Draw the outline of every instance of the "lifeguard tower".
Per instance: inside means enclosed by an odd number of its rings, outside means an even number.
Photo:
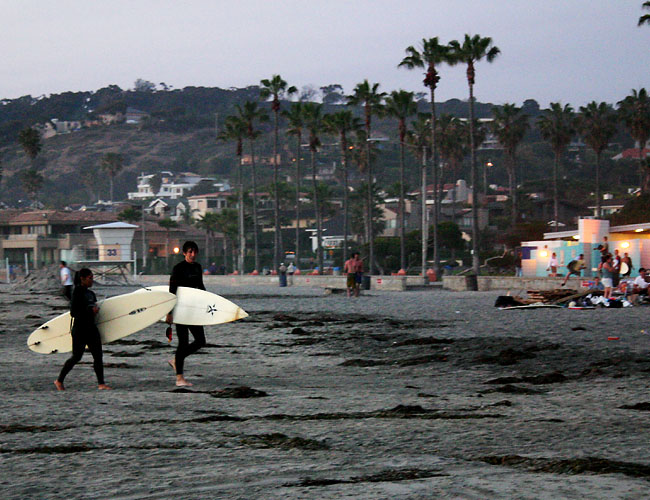
[[[129,283],[128,276],[131,271],[135,277],[137,273],[136,266],[136,256],[132,250],[132,242],[135,231],[139,226],[123,222],[115,222],[85,227],[83,229],[92,229],[97,245],[96,253],[86,254],[74,260],[78,265],[92,269],[96,277],[105,284],[111,281],[116,282]]]

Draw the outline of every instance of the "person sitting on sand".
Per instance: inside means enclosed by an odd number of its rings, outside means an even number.
[[[647,270],[644,268],[639,268],[639,275],[633,282],[631,287],[632,289],[628,299],[632,304],[638,304],[638,301],[641,295],[648,295],[649,288],[650,284],[648,281]]]
[[[184,362],[185,358],[195,353],[206,344],[203,326],[175,324],[178,338],[178,345],[175,358],[167,361],[176,373],[176,386],[182,387],[193,385],[184,378]],[[186,241],[181,249],[185,259],[174,266],[170,277],[169,292],[175,294],[179,286],[205,290],[202,277],[202,267],[196,260],[199,251],[197,243],[190,241]],[[173,316],[171,312],[166,316],[166,322],[171,325],[173,321]],[[190,345],[189,338],[190,331],[194,337],[194,341]]]
[[[82,268],[75,277],[75,285],[72,295],[70,313],[73,319],[73,324],[71,332],[72,338],[72,355],[65,363],[57,380],[53,381],[58,391],[65,391],[64,380],[66,376],[81,359],[87,345],[93,357],[93,366],[97,377],[99,390],[107,390],[112,389],[104,382],[103,354],[100,334],[95,323],[95,317],[99,311],[95,294],[89,289],[93,284],[93,275],[89,268]]]
[[[578,260],[572,260],[567,266],[568,271],[562,285],[564,287],[572,274],[576,275],[577,277],[581,277],[581,271],[586,268],[584,260],[584,255],[580,253]]]

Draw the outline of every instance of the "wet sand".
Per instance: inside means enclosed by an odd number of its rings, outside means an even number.
[[[0,284],[0,371],[3,417],[0,426],[0,496],[4,499],[47,498],[129,499],[262,498],[644,498],[650,490],[649,424],[650,396],[650,308],[584,311],[557,309],[499,311],[492,307],[498,293],[420,291],[396,293],[373,291],[356,300],[314,289],[254,287],[224,287],[210,289],[237,302],[252,315],[244,321],[206,328],[208,347],[186,361],[186,377],[195,384],[190,390],[177,390],[168,362],[177,343],[168,344],[161,323],[105,347],[106,380],[115,390],[97,391],[89,352],[66,379],[67,392],[57,392],[52,383],[67,355],[39,355],[28,350],[24,342],[34,328],[65,309],[65,301],[53,293],[22,293]],[[96,287],[98,298],[124,293],[134,288]]]

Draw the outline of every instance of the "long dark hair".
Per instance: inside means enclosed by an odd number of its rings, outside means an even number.
[[[87,268],[83,268],[76,272],[75,271],[74,281],[74,285],[76,286],[80,286],[81,284],[81,278],[84,278],[92,274],[91,270]]]

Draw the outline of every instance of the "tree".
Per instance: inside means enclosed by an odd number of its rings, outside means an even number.
[[[320,87],[322,98],[322,103],[326,105],[334,105],[339,104],[344,101],[345,97],[343,93],[343,87],[339,84],[331,84],[324,86]]]
[[[279,128],[280,100],[286,95],[290,95],[297,92],[297,88],[293,86],[288,86],[286,81],[283,80],[280,75],[273,75],[271,79],[261,79],[260,97],[265,100],[271,98],[271,107],[274,117],[274,128],[273,159],[274,173],[273,177],[274,193],[274,225],[275,229],[274,240],[274,257],[273,266],[277,271],[283,252],[283,247],[280,221],[279,194],[277,189],[279,180],[278,177],[278,132]]]
[[[617,103],[619,114],[633,139],[637,142],[637,146],[639,150],[639,162],[642,174],[644,178],[642,185],[642,189],[643,193],[650,193],[650,166],[644,156],[644,150],[647,142],[650,137],[650,99],[645,88],[638,90],[632,89],[632,94]]]
[[[385,110],[388,115],[398,120],[398,133],[400,146],[399,203],[399,218],[400,258],[400,265],[402,270],[406,270],[407,266],[406,255],[405,224],[405,204],[404,200],[405,196],[404,190],[405,178],[405,160],[404,155],[407,130],[406,120],[417,112],[417,106],[414,99],[414,93],[402,90],[392,92],[386,99],[386,105]]]
[[[158,225],[165,229],[166,233],[165,256],[165,264],[168,269],[169,266],[169,252],[170,230],[177,227],[178,227],[178,223],[170,218],[165,218],[158,221]]]
[[[464,122],[458,118],[449,114],[443,114],[438,118],[436,136],[443,164],[447,166],[447,168],[451,175],[451,180],[455,185],[458,178],[461,164],[465,156],[469,143],[468,128]],[[456,212],[457,190],[455,186],[453,191],[452,202],[452,220],[455,224]],[[438,231],[442,228],[442,224],[438,224]],[[441,185],[444,181],[445,180],[441,180]]]
[[[217,219],[216,224],[217,230],[223,234],[224,240],[223,244],[224,266],[228,268],[227,263],[228,243],[230,242],[233,247],[238,235],[238,212],[232,209],[224,208],[217,215]],[[234,258],[234,252],[233,254],[233,260]]]
[[[142,217],[139,211],[132,207],[128,207],[118,213],[117,218],[121,221],[125,221],[129,223],[133,223],[137,221]]]
[[[407,55],[397,67],[405,67],[409,69],[420,68],[426,68],[425,77],[423,81],[424,86],[430,90],[430,129],[432,153],[431,157],[433,173],[434,195],[433,239],[434,265],[438,276],[440,272],[440,266],[438,238],[437,232],[440,209],[438,191],[438,171],[436,137],[436,116],[435,93],[440,78],[436,66],[442,64],[451,62],[450,55],[450,46],[441,44],[438,37],[422,39],[420,50],[410,45],[406,50]],[[427,246],[427,235],[423,233],[422,240],[422,276],[425,276]],[[423,206],[426,206],[426,190],[423,194]]]
[[[135,81],[134,86],[134,91],[139,92],[154,92],[156,88],[155,84],[149,81],[142,79],[139,78]]]
[[[253,225],[255,270],[260,270],[258,228],[257,201],[257,182],[254,144],[260,133],[256,128],[257,123],[268,121],[268,116],[263,110],[259,109],[257,103],[251,101],[247,101],[242,105],[236,105],[239,115],[240,120],[245,124],[245,136],[249,141],[252,172]]]
[[[572,137],[575,133],[575,119],[572,107],[568,104],[563,107],[558,102],[550,104],[550,108],[539,118],[537,123],[543,138],[550,143],[552,149],[554,154],[553,179],[554,213],[554,231],[558,231],[559,206],[558,203],[558,170],[562,154],[570,142]]]
[[[245,237],[244,194],[242,168],[243,140],[246,133],[246,125],[240,117],[234,116],[228,116],[225,121],[224,126],[217,139],[224,141],[234,141],[236,145],[235,153],[237,160],[237,180],[238,202],[238,220],[239,242],[239,254],[237,268],[240,274],[244,274],[245,247]]]
[[[343,262],[347,261],[348,251],[349,223],[349,182],[348,159],[349,146],[348,133],[354,133],[360,130],[362,126],[360,118],[354,117],[350,110],[344,110],[324,116],[324,122],[325,130],[334,135],[338,136],[340,149],[340,159],[343,176],[343,221],[344,231],[343,254]]]
[[[478,223],[477,182],[476,149],[474,130],[474,96],[475,74],[475,64],[483,59],[490,63],[499,55],[500,49],[493,45],[490,37],[470,36],[466,34],[462,46],[456,39],[450,42],[450,60],[451,64],[463,63],[467,65],[466,73],[469,90],[469,124],[471,167],[472,201],[472,227],[473,269],[477,276],[480,272],[479,251],[479,230]]]
[[[529,127],[528,117],[523,114],[521,109],[512,104],[507,103],[500,107],[493,107],[494,120],[491,125],[492,131],[500,144],[504,148],[506,169],[508,174],[509,186],[509,191],[511,199],[511,220],[513,225],[517,223],[516,172],[516,149],[523,139]]]
[[[382,102],[386,94],[378,91],[380,83],[370,84],[367,79],[355,86],[352,95],[347,97],[348,104],[361,106],[364,115],[366,139],[366,143],[365,147],[366,153],[367,201],[368,210],[372,209],[372,188],[374,181],[372,170],[372,158],[370,152],[370,143],[372,139],[371,132],[371,122],[373,114],[381,114],[383,109]],[[368,263],[370,275],[374,273],[374,245],[372,235],[372,228],[370,222],[372,219],[372,214],[368,211],[367,218],[367,232],[369,252],[368,259]]]
[[[646,24],[650,25],[650,14],[644,14],[639,18],[638,22],[638,26],[643,26],[641,25]],[[642,8],[650,10],[650,1],[646,1],[642,4]]]
[[[214,255],[214,234],[218,227],[219,220],[218,219],[218,214],[210,212],[206,212],[205,214],[201,215],[194,225],[206,232],[206,258]],[[212,254],[211,251],[211,243],[212,245]]]
[[[149,178],[148,183],[149,186],[154,197],[160,192],[160,189],[162,185],[162,177],[160,173],[155,173]]]
[[[322,105],[314,103],[304,103],[304,109],[305,126],[309,134],[310,159],[312,175],[313,195],[313,200],[317,224],[316,232],[317,242],[317,253],[318,273],[323,275],[323,259],[322,236],[322,217],[320,201],[317,182],[316,159],[316,154],[321,144],[319,136],[323,129]]]
[[[23,187],[28,196],[34,204],[37,200],[37,196],[42,188],[44,181],[44,177],[35,169],[31,168],[26,170],[21,173],[21,179]]]
[[[301,147],[303,131],[305,126],[304,105],[301,101],[292,104],[289,110],[283,113],[288,122],[287,134],[296,137],[296,149],[294,161],[295,163],[295,201],[296,223],[295,246],[295,258],[296,266],[300,267],[300,195],[302,175],[301,170]]]
[[[110,183],[110,201],[113,202],[114,200],[114,179],[117,174],[122,170],[123,166],[123,157],[117,153],[110,152],[105,154],[102,158],[101,163],[101,168],[109,175]]]
[[[368,224],[367,217],[370,213],[372,217],[370,225],[371,229],[371,237],[373,238],[382,233],[385,228],[385,222],[382,217],[379,207],[384,201],[380,188],[375,183],[371,188],[371,206],[368,210],[367,203],[367,185],[363,182],[358,186],[358,190],[354,192],[350,195],[350,221],[351,231],[358,236],[358,239],[368,244],[368,237],[366,230]]]
[[[32,168],[34,168],[33,162],[42,149],[41,139],[38,131],[32,128],[27,128],[20,131],[18,136],[18,140],[23,149],[30,159],[32,164]]]
[[[580,112],[577,123],[578,129],[583,136],[586,142],[592,149],[596,155],[596,216],[600,217],[601,213],[600,177],[601,161],[602,154],[617,131],[617,118],[613,109],[606,102],[597,103],[593,101],[580,108]]]

